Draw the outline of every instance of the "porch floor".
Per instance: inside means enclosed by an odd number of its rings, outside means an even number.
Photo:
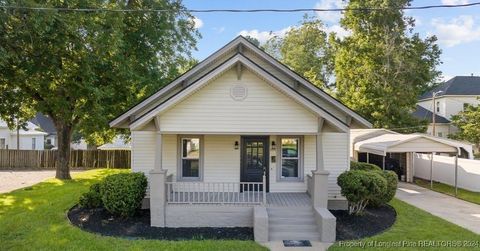
[[[310,198],[307,193],[267,193],[267,207],[310,207],[312,204]]]

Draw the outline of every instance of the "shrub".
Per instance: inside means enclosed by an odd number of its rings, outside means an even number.
[[[373,164],[361,162],[351,161],[350,169],[352,170],[356,170],[373,171],[382,171],[382,169],[378,166]]]
[[[379,172],[386,181],[387,183],[387,187],[384,192],[380,196],[376,197],[371,201],[370,205],[377,207],[383,204],[387,203],[392,200],[395,195],[398,183],[398,178],[397,174],[393,171],[382,171],[380,172]]]
[[[147,179],[143,173],[119,173],[121,174],[116,174],[106,177],[101,186],[102,200],[104,206],[110,213],[126,217],[132,216],[139,207],[140,207],[146,191],[147,185]]]
[[[352,171],[347,171],[339,175],[337,182],[341,189],[342,195],[346,197],[349,202],[349,214],[362,214],[365,207],[368,205],[369,201],[373,200],[375,197],[382,196],[387,187],[387,181],[382,175],[377,172],[366,171],[362,170],[350,170]]]
[[[96,183],[92,185],[91,185],[88,191],[81,196],[79,200],[79,203],[80,207],[87,208],[95,208],[102,207],[102,201],[100,187],[101,189],[101,185],[100,183]]]

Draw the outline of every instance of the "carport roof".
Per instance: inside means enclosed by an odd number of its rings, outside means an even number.
[[[432,152],[455,153],[459,153],[459,149],[457,145],[446,141],[442,141],[435,138],[424,135],[412,134],[408,135],[398,134],[385,134],[362,141],[356,142],[354,145],[354,150],[361,152],[365,152],[385,156],[387,152]]]

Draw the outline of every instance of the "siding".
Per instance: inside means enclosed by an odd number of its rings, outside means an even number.
[[[165,132],[181,132],[230,133],[234,132],[243,133],[314,133],[317,129],[317,117],[305,108],[271,86],[249,71],[245,69],[242,75],[242,80],[238,80],[235,70],[229,70],[223,75],[172,108],[160,115],[161,130]],[[237,84],[242,84],[248,88],[248,97],[242,101],[235,101],[230,96],[230,88]]]
[[[349,148],[348,150],[349,135],[346,133],[323,133],[323,146],[324,154],[323,152],[325,169],[331,172],[330,173],[328,180],[329,198],[335,198],[341,197],[340,188],[337,184],[337,177],[343,172],[349,169],[350,162],[349,161]]]
[[[204,135],[204,182],[240,182],[240,149],[236,150],[234,148],[235,141],[240,142],[240,136],[230,135]]]
[[[144,172],[147,176],[149,172],[154,168],[155,158],[155,132],[143,131],[131,131],[132,157],[132,172]]]

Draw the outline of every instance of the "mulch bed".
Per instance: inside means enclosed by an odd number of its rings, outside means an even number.
[[[378,234],[386,230],[392,226],[396,219],[396,211],[391,206],[385,205],[378,208],[366,208],[364,215],[358,216],[348,214],[348,211],[344,210],[331,210],[332,214],[337,218],[336,223],[336,241],[345,240],[351,240],[363,238]]]
[[[207,227],[195,228],[159,228],[150,226],[150,214],[149,210],[139,210],[134,217],[126,219],[114,216],[103,208],[93,209],[86,209],[75,207],[69,211],[67,215],[71,223],[87,231],[107,236],[116,236],[131,239],[151,239],[174,240],[203,240],[207,239],[226,240],[254,240],[253,228],[244,227],[222,228],[211,228]]]

